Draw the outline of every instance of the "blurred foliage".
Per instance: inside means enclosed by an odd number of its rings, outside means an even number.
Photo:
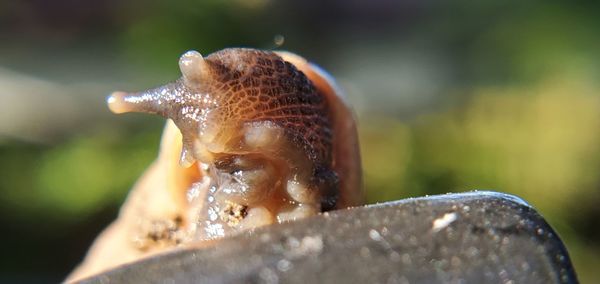
[[[0,139],[0,222],[10,233],[3,236],[2,243],[14,245],[0,258],[1,281],[58,282],[80,259],[95,235],[113,218],[131,186],[156,155],[162,120],[126,117],[110,120],[101,100],[108,91],[125,86],[143,89],[177,77],[176,57],[191,47],[205,53],[230,46],[250,46],[269,49],[276,47],[270,40],[279,33],[285,36],[284,47],[317,61],[339,79],[358,111],[362,156],[369,203],[416,196],[481,189],[497,190],[518,195],[536,207],[557,230],[568,246],[582,283],[591,283],[600,278],[600,196],[600,35],[600,5],[593,2],[529,1],[474,2],[398,1],[265,1],[110,1],[0,1],[0,65],[69,85],[84,80],[102,85],[105,92],[76,93],[74,100],[86,95],[94,99],[84,102],[90,116],[76,117],[84,124],[43,141],[24,141],[14,138]],[[397,103],[423,100],[417,95],[402,92],[396,81],[409,84],[416,94],[427,93],[432,99],[414,108],[403,108]],[[420,75],[418,82],[401,81],[400,66],[408,76]],[[374,58],[379,72],[362,63]],[[446,68],[435,75],[427,74],[432,66]],[[437,80],[444,82],[434,92],[426,93]],[[434,64],[420,73],[413,71],[433,60]],[[351,74],[377,78],[366,81]],[[41,128],[53,121],[44,121],[34,127]],[[25,120],[15,117],[13,123]]]
[[[544,212],[561,216],[568,215],[571,207],[600,194],[595,188],[599,183],[600,152],[598,148],[600,133],[596,130],[600,125],[600,98],[597,94],[598,86],[561,78],[527,86],[483,88],[470,91],[469,98],[458,105],[423,114],[408,122],[372,115],[361,119],[361,137],[365,176],[371,202],[382,201],[427,193],[441,193],[471,189],[503,189],[507,192],[520,195]]]
[[[82,221],[91,214],[96,213],[105,204],[122,202],[127,190],[156,156],[158,148],[159,130],[145,131],[128,134],[123,131],[99,130],[88,135],[76,136],[54,147],[36,147],[31,145],[5,144],[2,148],[2,162],[0,166],[0,188],[14,190],[3,190],[0,200],[4,205],[2,210],[9,214],[17,212],[16,218],[32,219],[41,212],[45,212],[45,218],[56,220],[62,223],[71,224]]]
[[[595,276],[588,276],[593,267],[600,265],[597,240],[598,232],[596,220],[592,228],[578,227],[577,220],[588,214],[594,214],[590,218],[596,218],[597,210],[593,209],[599,200],[600,144],[600,97],[596,94],[600,90],[559,80],[544,83],[538,86],[518,88],[499,88],[476,90],[469,100],[459,106],[419,117],[409,125],[383,118],[371,118],[361,121],[373,125],[378,125],[385,130],[362,129],[361,138],[367,188],[370,201],[377,202],[422,195],[466,191],[477,189],[502,191],[520,196],[536,207],[560,233],[570,249],[582,281],[591,283]],[[583,231],[589,236],[582,236]]]

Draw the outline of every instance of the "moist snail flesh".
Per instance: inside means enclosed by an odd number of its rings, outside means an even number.
[[[204,57],[195,51],[189,51],[180,57],[179,66],[183,77],[174,82],[148,91],[133,93],[115,92],[108,99],[109,108],[115,113],[138,112],[157,114],[168,119],[161,143],[159,157],[134,186],[116,221],[98,237],[82,264],[68,279],[73,280],[168,249],[188,244],[208,245],[222,237],[261,226],[311,216],[323,211],[363,204],[361,172],[355,121],[332,79],[321,69],[294,54],[242,48],[229,48]]]

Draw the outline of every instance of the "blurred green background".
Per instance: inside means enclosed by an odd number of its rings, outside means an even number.
[[[67,0],[7,1],[0,1],[0,215],[1,236],[0,282],[55,282],[61,280],[80,260],[96,234],[114,218],[131,185],[156,156],[163,119],[141,115],[114,116],[106,109],[104,98],[113,90],[143,90],[178,78],[177,58],[191,48],[207,54],[225,47],[240,46],[275,49],[274,38],[284,37],[283,49],[291,50],[325,67],[345,90],[357,113],[369,203],[416,196],[482,189],[488,189],[517,194],[532,204],[545,216],[567,244],[581,281],[588,284],[600,278],[600,101],[600,5],[592,1],[386,1],[274,1],[266,0],[236,1],[83,1]]]

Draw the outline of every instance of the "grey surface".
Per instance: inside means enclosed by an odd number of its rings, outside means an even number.
[[[82,282],[91,283],[237,283],[241,282],[258,283],[450,283],[576,283],[577,279],[565,247],[556,234],[535,210],[519,198],[509,195],[491,192],[461,193],[410,199],[333,212],[296,222],[266,227],[223,240],[213,248],[181,251],[159,256],[113,270]]]

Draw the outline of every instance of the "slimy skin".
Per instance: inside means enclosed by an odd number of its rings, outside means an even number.
[[[182,77],[174,82],[151,90],[136,93],[116,92],[107,99],[110,110],[116,113],[138,112],[156,114],[169,119],[162,142],[159,158],[133,189],[116,222],[98,238],[83,264],[70,276],[72,280],[167,249],[188,244],[209,244],[222,237],[252,228],[311,216],[323,211],[363,204],[363,198],[360,159],[354,119],[333,81],[325,72],[295,54],[231,47],[203,57],[196,51],[188,51],[178,60]],[[110,252],[120,246],[121,255]]]

